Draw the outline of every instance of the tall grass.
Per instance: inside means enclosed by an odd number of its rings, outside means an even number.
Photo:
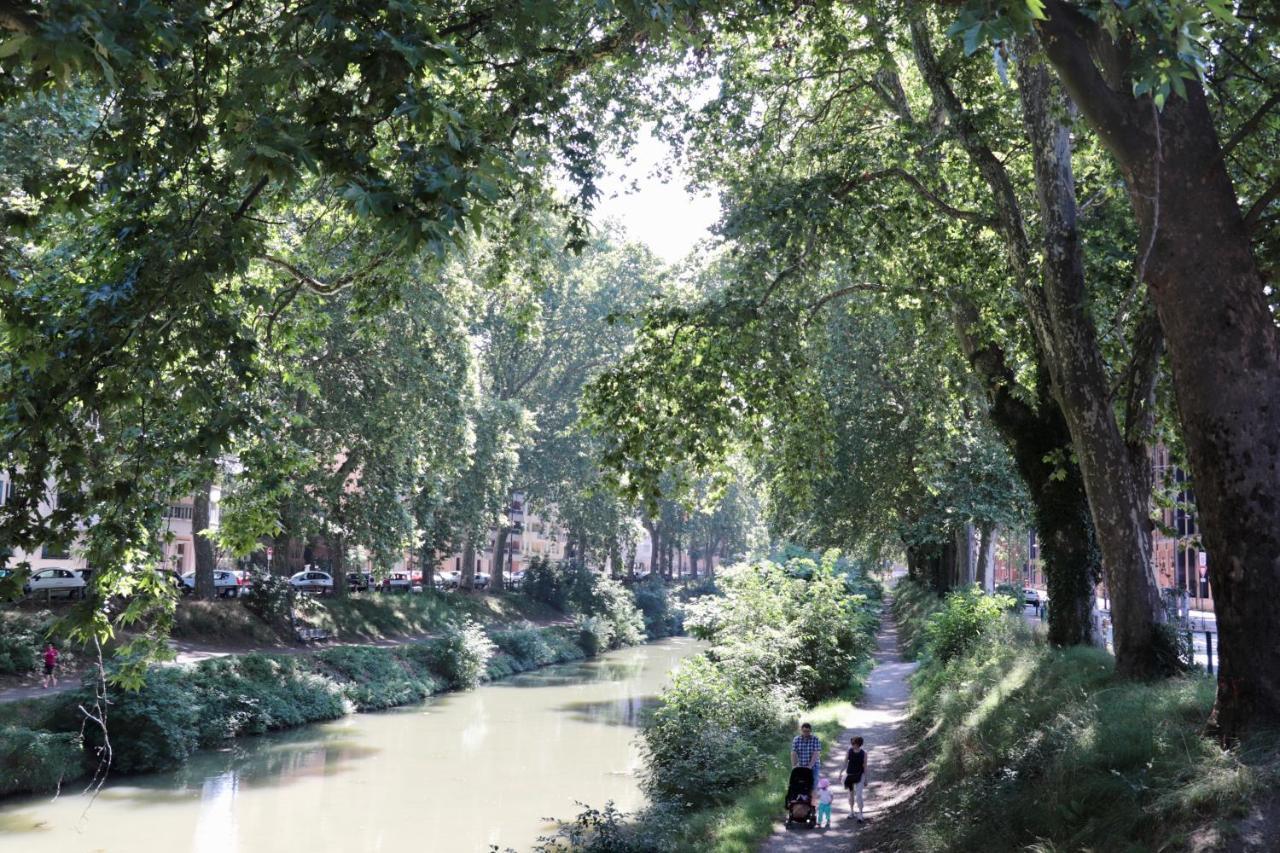
[[[1214,684],[1199,674],[1149,683],[1132,683],[1116,678],[1113,658],[1103,650],[1082,647],[1056,649],[1043,644],[1017,617],[1004,616],[987,629],[980,641],[946,663],[923,648],[923,662],[913,684],[913,725],[919,742],[917,757],[926,761],[932,778],[911,815],[910,849],[922,851],[1012,851],[1038,844],[1045,850],[1135,851],[1180,849],[1194,830],[1238,816],[1263,781],[1274,778],[1274,759],[1224,750],[1202,733],[1213,702]],[[899,591],[901,602],[918,602],[917,591],[908,587]]]

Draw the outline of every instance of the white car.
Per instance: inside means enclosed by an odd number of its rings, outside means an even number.
[[[1033,588],[1024,588],[1024,602],[1026,606],[1039,607],[1044,600],[1047,600],[1047,596],[1042,595],[1039,591]]]
[[[383,592],[410,592],[413,586],[410,577],[407,573],[396,572],[388,575],[380,582],[379,587]]]
[[[461,587],[462,573],[459,571],[453,571],[443,574],[443,587],[449,589],[456,589]],[[473,577],[472,588],[477,590],[486,588],[490,581],[490,576],[486,573],[477,571]]]
[[[333,578],[328,573],[308,570],[296,573],[290,577],[289,583],[296,590],[323,593],[331,592],[333,588]]]
[[[48,593],[63,592],[70,598],[83,597],[86,587],[86,583],[83,577],[75,570],[55,568],[46,568],[32,573],[24,586],[24,592],[31,594],[42,592]]]
[[[214,575],[214,584],[215,594],[222,597],[234,597],[247,593],[250,584],[246,577],[241,577],[245,574],[226,570],[215,570]],[[182,576],[182,581],[185,593],[192,593],[195,588],[195,572],[190,572]]]

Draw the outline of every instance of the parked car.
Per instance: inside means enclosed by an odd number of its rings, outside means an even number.
[[[490,575],[483,572],[476,572],[473,579],[473,588],[479,590],[486,589],[490,582]]]
[[[413,586],[411,579],[407,573],[400,572],[389,574],[382,582],[381,587],[384,592],[410,592]]]
[[[329,573],[308,570],[296,573],[290,577],[289,582],[294,589],[302,592],[327,593],[333,590],[333,578]]]
[[[214,586],[215,594],[220,597],[235,597],[247,593],[251,581],[242,573],[238,573],[227,570],[214,570]],[[195,572],[188,572],[181,577],[185,593],[189,594],[195,591]]]
[[[24,585],[24,591],[27,595],[43,592],[50,594],[56,592],[65,593],[68,598],[83,597],[86,587],[85,580],[74,570],[55,568],[47,568],[33,572]]]
[[[1023,588],[1025,606],[1039,607],[1041,603],[1042,599],[1041,593],[1037,590],[1032,588]]]
[[[374,581],[372,573],[351,572],[347,574],[347,581],[348,589],[353,592],[366,591],[374,586]]]
[[[187,590],[182,578],[175,570],[167,569],[155,569],[155,575],[160,581],[175,588],[180,592],[185,593]]]

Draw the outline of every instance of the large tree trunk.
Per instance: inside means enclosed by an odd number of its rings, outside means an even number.
[[[616,580],[621,576],[623,559],[622,554],[622,550],[616,532],[610,535],[607,547],[607,557],[610,569],[610,577]]]
[[[1066,107],[1044,66],[1024,58],[1017,63],[1018,86],[1031,150],[1044,232],[1043,288],[1048,328],[1041,331],[1042,345],[1054,355],[1050,362],[1054,391],[1069,425],[1103,556],[1103,563],[1112,600],[1115,651],[1119,673],[1143,679],[1166,671],[1177,661],[1170,660],[1157,626],[1164,618],[1151,562],[1150,497],[1133,466],[1129,448],[1117,422],[1106,369],[1089,305],[1082,247],[1078,230],[1070,131],[1061,119]],[[1023,54],[1031,54],[1030,42],[1019,41]]]
[[[334,596],[345,597],[347,592],[346,568],[345,564],[346,544],[343,536],[339,534],[333,537],[331,548],[332,559],[331,564],[333,584],[331,592]]]
[[[491,590],[496,593],[503,591],[505,587],[504,576],[504,568],[507,561],[507,554],[509,535],[512,529],[508,526],[504,525],[498,529],[495,539],[495,552],[494,563],[490,583]]]
[[[651,546],[650,563],[648,568],[650,574],[660,574],[661,550],[661,528],[659,524],[647,520],[643,523],[650,536]]]
[[[476,554],[475,547],[472,539],[469,535],[465,542],[463,550],[462,563],[459,585],[461,589],[469,591],[473,589],[474,585]]]
[[[1135,98],[1112,69],[1095,66],[1088,38],[1108,46],[1104,31],[1059,0],[1050,0],[1048,20],[1039,24],[1047,55],[1086,118],[1114,156],[1126,180],[1139,224],[1139,262],[1165,337],[1186,447],[1193,475],[1220,637],[1218,691],[1212,724],[1226,741],[1253,729],[1280,727],[1280,642],[1280,611],[1270,601],[1280,582],[1280,529],[1275,520],[1280,501],[1280,441],[1276,438],[1280,404],[1280,341],[1264,291],[1264,282],[1201,86],[1188,80],[1186,98],[1172,97],[1159,114],[1149,97]]]
[[[976,582],[976,569],[973,552],[972,526],[967,524],[962,527],[956,529],[954,534],[956,547],[956,566],[953,585],[958,588],[965,587]]]
[[[975,575],[983,590],[989,594],[994,591],[993,555],[995,538],[995,524],[985,523],[979,526],[979,534],[977,554],[977,564],[975,568]]]
[[[215,582],[216,554],[213,541],[205,533],[211,523],[212,481],[206,481],[194,495],[192,513],[192,526],[195,563],[195,597],[207,600],[214,598],[216,594]]]

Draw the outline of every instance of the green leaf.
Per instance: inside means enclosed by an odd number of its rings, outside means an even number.
[[[29,39],[29,35],[20,34],[14,36],[0,44],[0,58],[5,58],[13,55],[17,53]]]

